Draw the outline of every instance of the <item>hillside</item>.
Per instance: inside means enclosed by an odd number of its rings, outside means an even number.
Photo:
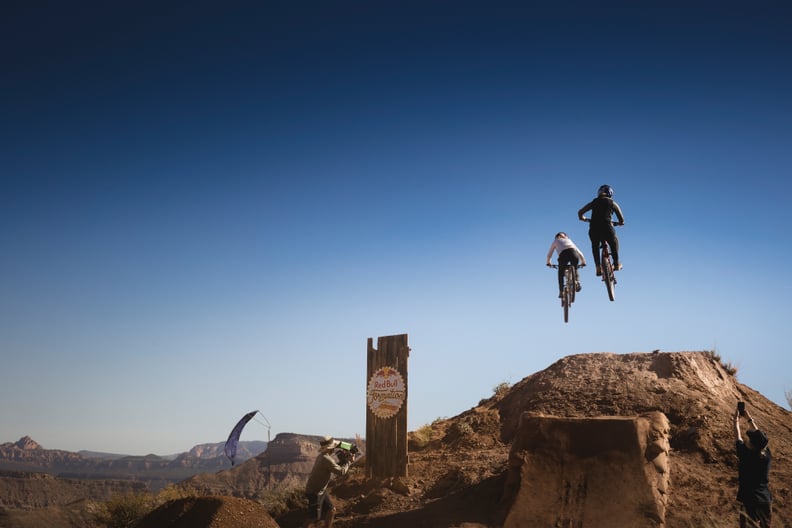
[[[731,419],[737,400],[745,401],[761,428],[768,433],[774,458],[770,484],[775,497],[773,527],[792,528],[792,414],[736,380],[713,353],[703,352],[622,354],[597,353],[568,356],[454,417],[438,421],[410,433],[408,477],[368,482],[361,464],[333,485],[331,491],[339,508],[336,526],[342,528],[393,528],[409,526],[440,528],[476,528],[505,526],[509,513],[526,506],[524,496],[510,492],[521,477],[511,443],[526,437],[525,424],[563,423],[574,429],[578,423],[584,426],[574,442],[608,444],[608,436],[586,436],[593,420],[610,427],[631,424],[642,416],[663,414],[669,449],[664,525],[658,521],[637,526],[662,526],[666,528],[712,528],[737,525],[736,466]],[[298,501],[285,503],[292,509],[278,512],[275,520],[281,528],[301,527],[305,514],[298,489],[315,453],[315,437],[288,434],[273,442],[267,452],[231,469],[192,478],[184,484],[209,496],[164,505],[137,528],[158,528],[157,520],[180,513],[191,528],[234,528],[271,525],[255,504],[262,501],[263,494],[278,484],[267,475],[289,476]],[[593,463],[612,475],[625,461],[611,457],[565,458],[567,475]],[[564,502],[557,512],[558,518],[574,518],[575,512],[563,508],[583,508],[586,498],[608,493],[608,486],[598,486],[577,497],[578,504]],[[46,525],[16,524],[0,515],[0,526],[35,528]],[[298,457],[292,468],[277,453]],[[553,489],[547,479],[536,483],[545,493]],[[551,443],[539,447],[547,452],[564,451]],[[621,494],[610,498],[617,503],[628,498]],[[252,499],[250,507],[244,506],[244,498]]]
[[[503,394],[482,401],[478,406],[452,418],[432,424],[431,430],[411,432],[409,477],[378,483],[366,482],[362,469],[353,470],[348,477],[339,481],[332,491],[340,504],[337,526],[349,528],[415,526],[449,527],[500,526],[509,507],[504,492],[509,473],[509,446],[516,433],[519,416],[526,411],[539,415],[575,418],[616,416],[629,417],[660,410],[668,419],[670,483],[665,521],[667,528],[734,525],[737,519],[736,486],[736,461],[731,419],[737,400],[744,400],[759,424],[770,436],[774,460],[770,483],[775,497],[773,526],[792,527],[792,468],[789,463],[792,452],[792,414],[736,380],[711,352],[680,352],[676,353],[582,354],[563,358],[546,369],[521,380]],[[278,518],[281,528],[298,527],[302,513],[296,511]]]

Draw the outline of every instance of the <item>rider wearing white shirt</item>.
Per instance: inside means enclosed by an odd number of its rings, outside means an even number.
[[[551,266],[551,260],[554,250],[558,255],[558,274],[559,298],[563,289],[563,283],[564,271],[567,266],[571,265],[575,267],[575,283],[576,291],[580,291],[580,285],[577,272],[577,267],[580,262],[580,266],[586,266],[585,258],[582,253],[568,236],[563,232],[558,232],[547,254],[546,261],[546,266]]]

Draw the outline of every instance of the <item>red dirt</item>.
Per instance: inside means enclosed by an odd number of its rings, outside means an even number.
[[[792,414],[736,380],[713,353],[704,352],[646,354],[587,354],[567,357],[514,385],[506,393],[482,401],[478,406],[455,417],[429,425],[421,431],[410,433],[410,460],[407,477],[374,481],[366,480],[362,465],[332,484],[330,491],[338,508],[336,528],[477,528],[502,526],[511,507],[504,491],[509,473],[509,453],[520,416],[524,411],[558,417],[581,418],[604,417],[632,417],[655,411],[663,412],[670,422],[668,464],[670,473],[665,528],[711,528],[737,525],[736,464],[731,418],[737,400],[745,401],[759,424],[769,434],[774,458],[770,484],[775,497],[773,527],[792,528]],[[277,518],[278,525],[267,524],[257,503],[228,497],[212,497],[182,504],[183,514],[177,509],[152,514],[151,520],[137,528],[183,527],[237,528],[247,526],[277,526],[291,528],[300,527],[307,513],[301,505]],[[261,515],[260,524],[243,524]],[[190,524],[166,524],[186,520],[189,513]]]

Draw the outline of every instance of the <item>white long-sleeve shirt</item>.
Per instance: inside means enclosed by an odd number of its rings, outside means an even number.
[[[550,264],[553,253],[555,251],[560,255],[562,251],[569,249],[573,249],[578,255],[581,264],[585,264],[585,258],[582,253],[572,241],[567,237],[563,238],[555,238],[547,254],[546,260],[547,264]]]

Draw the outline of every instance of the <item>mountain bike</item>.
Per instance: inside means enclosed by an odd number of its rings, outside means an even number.
[[[561,293],[561,303],[563,310],[564,322],[568,323],[569,309],[574,301],[577,290],[578,280],[576,269],[584,266],[580,265],[574,266],[572,265],[566,265],[564,271],[563,285]],[[554,269],[558,269],[558,265],[553,264],[549,266]]]
[[[602,280],[605,284],[610,301],[615,301],[615,287],[617,282],[615,277],[614,268],[610,252],[610,248],[605,240],[600,240],[600,263]],[[623,225],[623,223],[613,223],[614,227]],[[590,218],[584,218],[583,221],[590,222]]]

